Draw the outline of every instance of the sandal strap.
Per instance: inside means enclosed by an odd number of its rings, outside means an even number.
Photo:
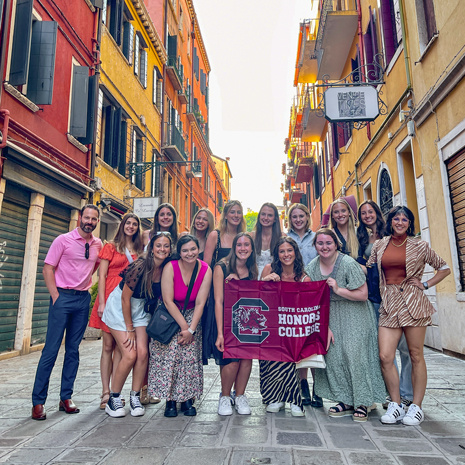
[[[358,413],[359,414],[363,414],[361,415],[366,416],[368,415],[368,411],[366,406],[361,405],[355,409],[354,414]]]
[[[349,406],[343,403],[344,402],[340,402],[334,406],[330,407],[330,411],[331,410],[336,413],[347,411],[353,409],[353,406]]]
[[[103,392],[100,398],[102,399],[106,396],[108,396],[106,395],[110,396],[110,391],[106,391],[104,392]]]

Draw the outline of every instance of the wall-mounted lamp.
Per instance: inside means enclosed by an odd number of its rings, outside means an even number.
[[[111,199],[107,199],[103,198],[101,200],[96,202],[96,206],[102,208],[102,211],[110,211]]]

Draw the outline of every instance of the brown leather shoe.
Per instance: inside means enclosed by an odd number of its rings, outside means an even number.
[[[65,400],[61,400],[59,404],[59,409],[60,411],[64,411],[68,414],[72,414],[79,413],[80,409],[75,405],[72,399],[69,399]]]
[[[45,420],[46,418],[46,414],[44,404],[38,404],[32,407],[32,419],[37,420]]]

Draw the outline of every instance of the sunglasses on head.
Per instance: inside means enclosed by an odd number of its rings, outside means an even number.
[[[159,231],[155,233],[155,237],[156,237],[160,235],[162,235],[171,236],[170,232],[166,231]]]
[[[88,259],[89,259],[90,248],[90,244],[86,242],[85,247],[85,258]]]

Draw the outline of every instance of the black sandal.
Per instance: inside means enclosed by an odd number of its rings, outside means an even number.
[[[338,403],[338,404],[334,406],[329,409],[329,416],[332,417],[339,417],[344,416],[353,415],[354,411],[354,407],[353,406],[349,406],[341,402]]]
[[[352,416],[354,421],[359,422],[366,422],[368,418],[368,414],[371,410],[371,408],[367,408],[366,406],[361,405],[355,409],[354,413]]]

